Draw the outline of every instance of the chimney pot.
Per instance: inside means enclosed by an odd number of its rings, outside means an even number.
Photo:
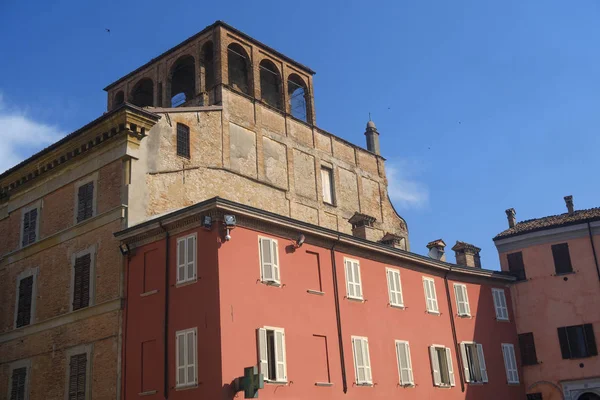
[[[456,260],[456,264],[476,268],[481,268],[480,253],[481,249],[471,244],[459,241],[458,240],[451,250],[455,250]]]
[[[509,228],[513,228],[515,226],[516,222],[516,212],[514,208],[510,208],[505,211],[507,216]]]
[[[431,258],[436,259],[442,261],[446,261],[445,250],[446,245],[444,241],[442,239],[438,239],[431,242],[426,245],[429,250],[428,256]]]
[[[569,196],[565,196],[564,198],[568,211],[569,214],[573,214],[574,213],[574,209],[573,196],[571,195],[567,195]]]

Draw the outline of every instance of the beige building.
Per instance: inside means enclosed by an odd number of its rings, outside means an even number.
[[[367,150],[316,127],[312,79],[313,71],[219,21],[108,86],[108,113],[0,175],[0,322],[0,398],[8,393],[8,399],[114,399],[120,397],[121,351],[124,268],[123,259],[112,233],[157,215],[218,196],[277,214],[409,250],[408,232],[405,221],[397,214],[388,198],[384,161],[379,152],[378,131],[371,121],[366,128]]]

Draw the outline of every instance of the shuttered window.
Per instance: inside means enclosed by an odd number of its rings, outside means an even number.
[[[395,344],[396,346],[396,350],[398,366],[399,373],[400,385],[405,386],[409,386],[414,385],[414,380],[410,352],[409,343],[405,341],[396,340]]]
[[[93,216],[94,207],[93,203],[94,197],[94,182],[92,181],[79,186],[78,190],[77,217],[77,222],[81,222]]]
[[[186,236],[177,239],[177,284],[181,284],[187,282],[196,281],[197,275],[197,238],[196,234]]]
[[[197,384],[197,329],[195,328],[185,330],[176,332],[176,386],[179,387],[192,386]]]
[[[404,307],[402,292],[400,276],[400,272],[399,270],[387,268],[386,271],[387,276],[388,290],[390,305],[400,307]]]
[[[523,366],[528,365],[534,365],[538,363],[537,359],[536,350],[535,346],[533,332],[518,334],[520,352],[521,356],[521,363]]]
[[[434,384],[436,386],[440,386],[444,387],[451,386],[455,386],[455,381],[452,358],[450,349],[443,346],[438,346],[434,345],[429,347],[431,365]]]
[[[369,350],[368,339],[364,337],[354,337],[353,335],[352,339],[355,370],[356,378],[356,383],[360,385],[369,385],[373,383],[372,378]]]
[[[190,158],[190,131],[189,127],[183,124],[177,123],[177,155],[183,157]]]
[[[79,309],[88,307],[90,302],[90,284],[91,254],[87,254],[76,258],[74,266],[73,287],[73,302],[72,306],[74,311]]]
[[[328,168],[322,167],[321,170],[322,187],[323,199],[324,203],[333,204],[334,200],[333,179],[333,174],[332,170]]]
[[[17,308],[16,325],[17,328],[25,326],[31,324],[31,316],[32,308],[33,292],[34,276],[29,276],[24,278],[19,281],[18,304]]]
[[[494,304],[496,315],[497,320],[509,321],[508,311],[504,289],[493,288],[492,291]]]
[[[474,343],[467,343],[463,342],[460,345],[465,381],[475,383],[488,383],[488,377],[483,348],[482,344]]]
[[[505,366],[507,381],[510,384],[519,384],[519,379],[517,366],[514,348],[514,344],[508,344],[502,343],[502,349]]]
[[[22,235],[22,248],[28,245],[36,242],[37,238],[37,227],[38,209],[34,208],[23,214]]]
[[[457,311],[459,316],[469,316],[471,315],[470,311],[470,307],[467,293],[467,289],[466,285],[462,284],[454,284],[455,293],[457,306]]]
[[[551,245],[554,262],[556,274],[561,274],[573,272],[573,270],[570,257],[569,248],[567,243]]]
[[[345,268],[347,287],[347,297],[351,299],[357,299],[362,300],[363,298],[360,269],[360,265],[358,260],[345,259]]]
[[[522,252],[512,253],[507,255],[509,270],[512,273],[517,277],[517,280],[525,280],[526,276],[523,259]]]
[[[27,387],[26,388],[27,372],[27,367],[22,367],[20,368],[15,368],[12,372],[11,381],[10,396],[10,400],[25,400]]]
[[[563,327],[558,328],[558,335],[563,359],[582,358],[594,356],[598,355],[594,332],[592,323],[582,325]]]
[[[283,329],[279,328],[259,328],[257,331],[257,342],[259,361],[259,372],[262,373],[265,380],[275,382],[287,382],[287,373],[285,343],[285,334]]]
[[[87,368],[87,353],[84,353],[76,355],[70,357],[69,375],[68,400],[86,400],[86,390]]]
[[[277,285],[281,283],[278,253],[278,244],[277,240],[261,237],[259,237],[259,249],[261,273],[261,281],[268,284],[275,284]]]
[[[426,302],[426,310],[431,313],[439,313],[437,297],[436,293],[434,280],[431,278],[425,278],[424,276],[423,280],[424,290]]]

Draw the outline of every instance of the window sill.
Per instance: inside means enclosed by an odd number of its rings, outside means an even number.
[[[317,295],[323,296],[325,293],[321,291],[313,290],[309,289],[308,288],[307,293]]]
[[[277,385],[288,385],[288,381],[276,381],[264,380],[265,385],[266,384]]]
[[[193,284],[197,282],[197,278],[196,278],[189,280],[177,283],[176,283],[175,287],[177,288],[187,286]]]
[[[198,384],[195,383],[195,384],[186,385],[176,386],[175,389],[177,391],[182,391],[194,389],[198,388]]]
[[[155,294],[157,294],[159,291],[155,289],[155,290],[150,291],[146,292],[140,294],[140,297],[145,297]]]
[[[464,382],[467,383],[469,385],[481,386],[485,384],[487,382]]]
[[[333,385],[333,383],[327,382],[317,382],[316,381],[315,386],[322,387],[332,387]]]
[[[463,315],[457,314],[458,319],[459,318],[470,319],[474,318],[470,315]]]
[[[510,323],[510,320],[508,319],[502,319],[496,318],[496,321],[499,322],[506,323]]]
[[[323,204],[331,207],[336,207],[338,206],[334,203],[331,203],[324,201],[323,200]]]
[[[156,390],[152,390],[150,391],[149,391],[138,393],[139,396],[148,396],[153,395],[158,393],[158,391]]]
[[[432,311],[426,310],[426,313],[429,314],[439,316],[441,316],[441,313],[438,311]]]
[[[563,276],[576,274],[576,271],[571,271],[567,272],[557,273],[553,274],[553,276]]]
[[[394,308],[404,310],[406,307],[402,304],[394,304],[388,303],[388,305],[392,308]]]
[[[364,303],[366,300],[362,298],[352,297],[346,296],[346,299],[350,301],[362,303]]]
[[[372,387],[375,385],[372,383],[355,383],[356,386],[363,387]]]
[[[449,384],[441,384],[439,385],[434,385],[435,387],[443,389],[451,389],[453,386]]]
[[[413,388],[417,386],[413,383],[411,383],[405,384],[399,383],[399,387],[404,388]]]
[[[276,282],[272,281],[267,281],[261,280],[260,282],[265,285],[268,286],[278,287],[282,287],[281,283]]]

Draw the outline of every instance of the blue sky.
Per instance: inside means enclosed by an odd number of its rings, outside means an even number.
[[[0,170],[4,170],[34,152],[101,115],[107,106],[103,87],[215,21],[221,19],[317,71],[314,81],[318,126],[360,145],[366,144],[363,134],[369,111],[381,132],[382,154],[387,158],[393,202],[408,222],[413,252],[426,253],[425,243],[441,237],[448,243],[449,260],[455,260],[449,248],[459,239],[482,247],[482,263],[485,268],[497,269],[499,262],[491,237],[507,227],[504,209],[515,207],[518,220],[565,212],[563,195],[573,194],[576,208],[599,207],[598,164],[597,150],[600,143],[600,3],[596,0],[561,1],[551,0],[507,0],[502,2],[421,0],[365,1],[179,1],[32,1],[0,0],[0,130],[4,138],[0,151]]]

